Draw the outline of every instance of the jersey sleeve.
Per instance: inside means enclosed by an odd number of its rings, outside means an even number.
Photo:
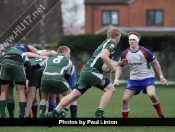
[[[69,60],[69,67],[66,72],[65,74],[73,75],[72,74],[74,73],[75,69],[75,68],[71,60]]]
[[[21,54],[23,61],[23,63],[26,63],[26,61],[30,61],[25,53],[23,53]]]
[[[126,58],[126,56],[129,50],[129,48],[128,48],[121,53],[119,61],[121,61]],[[121,66],[121,67],[125,67],[123,66],[125,65]]]
[[[45,67],[47,63],[48,58],[43,61],[38,64],[42,67]]]
[[[143,47],[140,47],[141,52],[142,52],[147,60],[147,61],[152,62],[155,58],[155,57],[152,52],[148,49]]]
[[[112,43],[113,42],[109,42],[105,45],[104,49],[108,49],[110,52],[110,53],[114,51],[116,47],[116,44]]]

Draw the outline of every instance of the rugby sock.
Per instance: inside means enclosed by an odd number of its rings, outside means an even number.
[[[54,108],[52,112],[52,114],[53,118],[57,118],[60,113],[60,110],[56,108]]]
[[[77,118],[77,105],[72,105],[70,106],[71,118]]]
[[[19,102],[20,111],[21,117],[22,118],[26,118],[26,107],[27,103],[25,102]]]
[[[39,116],[40,118],[44,118],[44,114],[46,110],[46,102],[40,102],[40,106],[39,107],[40,111],[39,112]]]
[[[103,108],[98,108],[96,112],[95,113],[94,117],[97,118],[99,118],[103,116],[104,110]]]
[[[56,106],[56,102],[49,102],[49,108],[48,112],[53,111],[53,110]]]
[[[161,107],[159,101],[156,103],[152,103],[152,104],[156,110],[158,114],[159,115],[163,115],[163,111],[162,113]]]
[[[10,118],[14,118],[14,113],[15,103],[13,99],[7,99],[7,108],[9,115]]]
[[[59,118],[65,118],[66,114],[69,109],[68,108],[64,108],[61,112]]]
[[[129,115],[130,108],[126,110],[122,109],[122,118],[128,118],[128,113]]]
[[[6,100],[0,100],[0,118],[4,118],[5,109],[6,105]]]
[[[33,118],[37,118],[38,110],[38,103],[36,102],[32,104],[32,108]]]

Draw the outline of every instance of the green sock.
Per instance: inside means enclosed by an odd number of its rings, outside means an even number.
[[[9,113],[9,117],[12,118],[14,118],[14,113],[15,103],[13,99],[8,99],[7,102],[7,109]]]
[[[26,118],[26,102],[19,102],[20,111],[21,115],[21,118]]]
[[[39,110],[39,116],[40,118],[44,118],[44,114],[46,110],[46,102],[40,102],[39,108],[40,112]]]
[[[66,114],[69,109],[67,108],[65,108],[61,111],[59,119],[60,118],[65,118]]]
[[[105,109],[100,108],[99,107],[95,113],[95,116],[96,118],[101,117],[103,116],[104,110]]]
[[[60,111],[56,108],[54,108],[52,112],[53,118],[57,118],[60,113]]]
[[[6,100],[0,100],[0,118],[4,118],[5,109],[6,105]]]

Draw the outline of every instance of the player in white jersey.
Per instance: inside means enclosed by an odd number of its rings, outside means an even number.
[[[160,82],[165,84],[168,85],[168,81],[164,78],[161,68],[161,67],[158,61],[149,49],[139,46],[139,40],[141,39],[140,35],[136,32],[130,32],[128,35],[130,47],[123,51],[119,60],[120,62],[123,58],[127,58],[129,61],[128,66],[129,64],[130,70],[130,78],[126,87],[123,98],[122,111],[122,117],[124,118],[128,118],[128,115],[130,110],[129,106],[129,102],[133,96],[139,94],[142,89],[142,93],[148,94],[152,102],[152,104],[156,110],[159,117],[164,118],[165,118],[161,109],[161,107],[158,98],[155,93],[155,85],[154,80],[155,74],[151,64],[154,66],[160,78]],[[122,66],[118,66],[118,68],[115,75],[114,85],[119,85],[118,82],[122,69]]]

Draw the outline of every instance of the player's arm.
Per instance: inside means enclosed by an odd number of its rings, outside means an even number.
[[[26,69],[25,70],[26,74],[26,78],[29,80],[31,76],[31,73],[32,69],[31,64],[28,58],[25,53],[21,53],[23,54],[21,55],[23,60],[24,66]]]
[[[115,72],[116,70],[116,69],[112,64],[109,57],[110,55],[110,51],[108,49],[104,49],[102,52],[101,58],[106,65],[111,69],[111,72]]]
[[[32,57],[33,58],[47,58],[49,56],[41,56],[37,54],[30,52],[25,52],[28,58]]]
[[[125,51],[123,51],[120,56],[120,58],[118,62],[118,66],[115,74],[115,78],[113,84],[114,85],[119,85],[118,81],[120,77],[122,71],[122,67],[123,68],[125,64],[124,64],[126,60],[126,64],[128,64],[129,61],[127,60],[125,55]]]
[[[153,65],[159,75],[161,83],[166,83],[164,84],[169,85],[168,82],[164,77],[162,72],[161,67],[157,59],[155,58],[152,62]]]
[[[118,66],[115,74],[115,78],[113,84],[114,85],[119,85],[118,81],[120,77],[122,71],[122,67],[120,66]]]
[[[47,62],[48,58],[43,61],[37,64],[33,65],[32,66],[32,71],[37,69],[45,67]]]
[[[32,67],[30,61],[29,60],[25,62],[24,65],[26,68],[25,72],[26,70],[26,78],[29,80],[31,76]]]

